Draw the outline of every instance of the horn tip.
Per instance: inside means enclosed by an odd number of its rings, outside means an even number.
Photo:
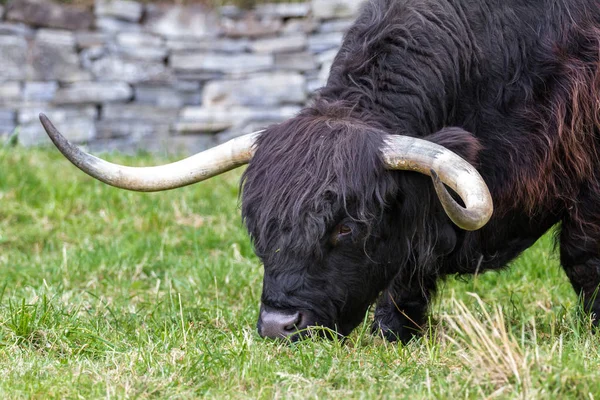
[[[40,121],[44,129],[49,137],[59,150],[64,153],[63,149],[70,147],[71,145],[66,138],[64,138],[60,132],[56,128],[49,118],[44,113],[40,113],[39,116]]]
[[[39,115],[39,119],[41,123],[48,132],[49,127],[50,128],[54,126],[53,125],[47,115],[43,113],[40,113]]]

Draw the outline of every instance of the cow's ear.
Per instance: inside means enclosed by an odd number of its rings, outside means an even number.
[[[457,154],[473,165],[476,166],[478,162],[478,154],[482,147],[478,139],[471,133],[459,127],[446,127],[431,135],[424,137],[427,140],[442,146]]]

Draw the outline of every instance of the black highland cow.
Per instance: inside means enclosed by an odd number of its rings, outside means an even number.
[[[66,141],[43,115],[41,120],[57,146],[75,165],[102,181],[123,188],[146,191],[168,189],[194,183],[248,162],[242,185],[242,214],[265,271],[259,326],[261,336],[298,338],[297,330],[320,324],[346,335],[361,322],[369,305],[377,301],[374,328],[391,340],[407,341],[419,330],[438,281],[445,276],[501,268],[530,246],[553,225],[561,223],[558,239],[562,266],[588,311],[600,316],[600,300],[594,296],[600,281],[600,2],[596,0],[373,0],[366,3],[355,24],[351,27],[335,60],[328,83],[298,116],[258,133],[251,134],[169,166],[138,169],[112,165],[82,152]]]

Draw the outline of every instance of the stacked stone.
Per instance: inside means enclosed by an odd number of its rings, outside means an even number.
[[[248,12],[229,5],[211,11],[199,5],[155,5],[127,0],[96,0],[93,9],[83,9],[46,0],[13,0],[0,10],[0,51],[3,63],[0,73],[0,135],[16,131],[21,144],[32,145],[48,142],[36,116],[44,111],[71,141],[87,145],[94,151],[106,150],[192,153],[233,137],[291,117],[309,100],[310,93],[324,84],[345,30],[349,27],[362,0],[314,0],[302,3],[263,4]]]

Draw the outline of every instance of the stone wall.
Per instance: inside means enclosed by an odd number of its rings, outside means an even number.
[[[200,6],[155,5],[126,0],[96,0],[93,8],[83,9],[44,0],[13,0],[0,9],[0,53],[3,57],[0,72],[0,135],[16,133],[21,144],[28,146],[48,142],[36,116],[44,111],[70,140],[87,146],[93,151],[105,150],[192,153],[236,136],[293,116],[309,99],[310,93],[325,83],[332,60],[362,0],[315,0],[299,3],[261,5],[249,12],[230,6],[209,10]]]

